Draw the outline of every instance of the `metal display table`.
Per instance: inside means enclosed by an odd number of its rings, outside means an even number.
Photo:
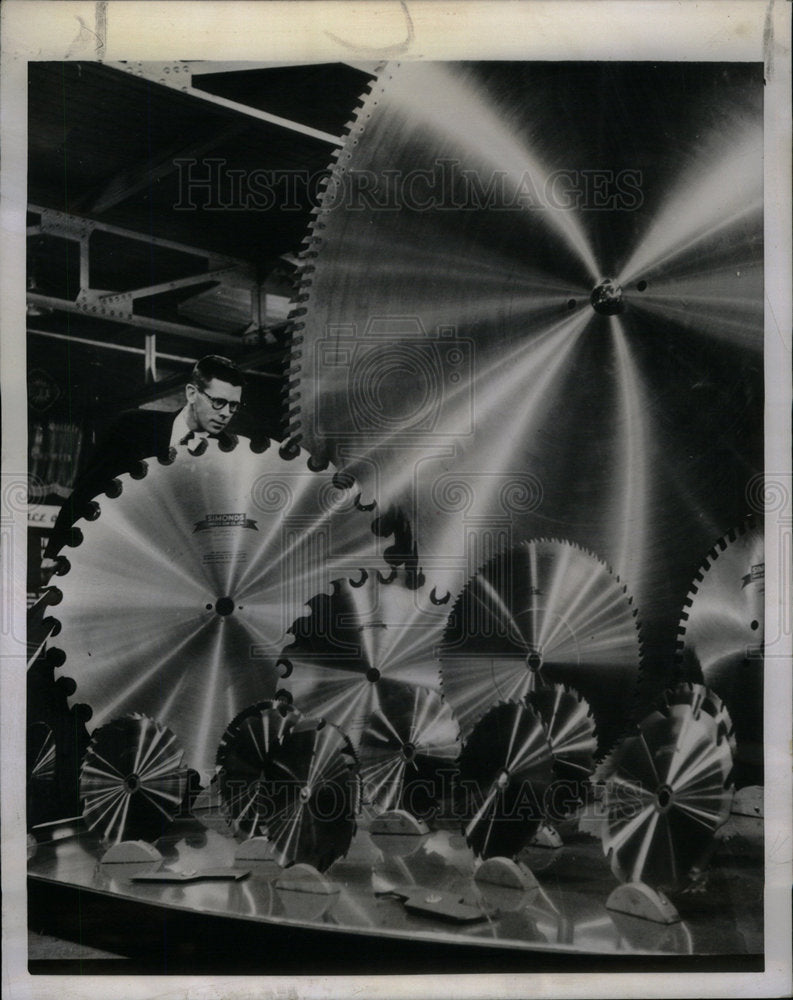
[[[320,891],[307,891],[271,861],[235,861],[236,841],[190,820],[179,822],[155,845],[164,859],[159,872],[225,870],[225,877],[180,883],[143,883],[100,862],[105,847],[79,823],[47,831],[29,862],[30,928],[73,937],[130,957],[124,969],[163,973],[208,972],[278,974],[517,971],[628,970],[752,971],[762,968],[763,858],[758,826],[720,841],[716,862],[701,881],[673,899],[683,920],[667,926],[607,910],[605,903],[616,882],[596,840],[582,833],[567,833],[562,849],[530,848],[522,858],[533,866],[539,887],[524,891],[475,882],[473,858],[456,830],[435,830],[411,853],[380,849],[365,830],[359,830],[347,856],[337,861],[325,875]],[[465,920],[407,909],[406,895],[421,901],[458,900],[464,908]],[[62,971],[46,962],[31,963],[31,972]]]

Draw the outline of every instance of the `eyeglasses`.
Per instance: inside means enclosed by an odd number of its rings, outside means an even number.
[[[227,406],[231,415],[235,414],[240,406],[240,402],[235,400],[228,400],[221,397],[215,397],[210,395],[196,385],[197,390],[209,400],[213,410],[220,411]]]

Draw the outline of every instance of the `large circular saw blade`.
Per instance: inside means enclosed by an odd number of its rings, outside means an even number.
[[[646,622],[645,640],[662,671],[671,650],[680,594],[690,581],[686,554],[709,546],[713,526],[742,517],[746,483],[763,468],[763,81],[761,64],[613,62],[429,63],[423,60],[384,67],[356,116],[332,174],[303,257],[304,284],[295,316],[294,413],[308,447],[357,456],[361,476],[376,469],[381,497],[411,505],[424,567],[434,561],[455,593],[501,540],[559,534],[602,554],[631,588]]]
[[[361,511],[357,486],[329,470],[314,472],[304,452],[280,450],[274,441],[263,453],[253,450],[246,438],[233,451],[221,451],[214,443],[199,457],[182,450],[169,465],[155,460],[143,466],[141,478],[123,475],[111,489],[112,496],[100,497],[98,517],[77,523],[83,542],[67,552],[71,567],[59,583],[64,598],[56,611],[62,627],[58,641],[68,659],[64,671],[78,683],[73,700],[89,703],[96,726],[120,712],[143,712],[174,728],[186,748],[187,762],[206,778],[213,771],[215,751],[228,720],[245,707],[274,694],[278,677],[275,664],[288,628],[308,598],[328,587],[331,579],[364,563],[377,565],[377,539],[371,528],[372,514]]]
[[[689,704],[673,704],[644,718],[636,735],[626,738],[599,767],[597,778],[605,782],[604,803],[606,817],[601,829],[602,844],[615,875],[623,881],[643,882],[654,888],[674,888],[682,885],[709,856],[716,830],[728,819],[733,792],[728,782],[732,767],[732,756],[727,738],[719,739],[711,718],[699,716]]]
[[[371,712],[360,739],[359,752],[364,801],[371,812],[379,813],[401,808],[423,821],[434,818],[441,802],[450,798],[459,750],[459,728],[448,704],[442,701],[438,693],[425,688],[383,679],[379,684],[377,704]]]
[[[458,717],[463,734],[470,732],[477,718],[497,699],[519,699],[535,688],[559,683],[571,686],[588,701],[596,720],[601,751],[619,737],[632,713],[641,652],[634,606],[618,578],[594,556],[565,541],[540,539],[525,542],[493,558],[469,581],[451,612],[441,652],[443,691]]]
[[[751,771],[752,783],[762,783],[763,753],[763,695],[765,570],[763,529],[759,522],[749,521],[721,538],[713,547],[704,561],[686,600],[678,631],[678,651],[687,680],[701,681],[722,698],[732,719],[737,745],[737,760],[748,776]]]
[[[294,643],[284,649],[281,663],[282,687],[292,695],[296,707],[307,715],[323,717],[343,728],[357,748],[364,728],[381,709],[381,683],[386,680],[437,691],[440,682],[436,648],[441,637],[448,612],[447,606],[437,600],[426,586],[408,587],[405,574],[394,571],[386,578],[380,573],[368,573],[335,582],[331,596],[321,594],[310,602],[311,614],[294,622]]]
[[[90,828],[96,830],[104,840],[115,843],[127,839],[155,840],[160,837],[177,813],[184,797],[187,780],[187,770],[182,764],[184,752],[173,733],[153,720],[138,714],[116,718],[95,731],[80,772],[80,795],[83,802],[83,817]]]
[[[538,714],[521,702],[504,702],[494,706],[478,723],[465,744],[459,760],[460,775],[458,807],[465,817],[465,837],[470,846],[479,857],[514,856],[536,831],[545,816],[546,795],[553,778],[553,759],[545,728]]]

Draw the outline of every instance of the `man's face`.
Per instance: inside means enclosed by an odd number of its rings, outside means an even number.
[[[242,388],[213,377],[203,390],[193,384],[187,384],[186,391],[188,406],[188,424],[195,423],[193,430],[204,430],[214,435],[220,433],[230,421],[232,415],[229,406],[225,405],[219,410],[214,409],[210,397],[233,403],[240,403]]]

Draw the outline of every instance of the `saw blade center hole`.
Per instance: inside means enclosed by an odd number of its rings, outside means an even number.
[[[235,606],[234,600],[230,597],[221,597],[215,605],[215,609],[218,614],[222,616],[227,616],[234,612]]]
[[[591,293],[590,302],[595,311],[603,315],[616,315],[623,312],[624,308],[622,287],[617,282],[605,276],[595,287]]]
[[[526,668],[533,673],[537,673],[541,670],[543,663],[542,653],[536,649],[529,652],[526,658]]]
[[[414,744],[410,742],[408,742],[403,745],[402,749],[402,753],[406,761],[412,761],[415,756],[416,752],[416,748]]]
[[[136,774],[132,773],[125,778],[124,781],[125,789],[130,793],[136,792],[140,787],[140,779]]]
[[[672,788],[667,784],[663,784],[658,789],[656,796],[656,807],[659,813],[666,813],[670,808],[673,802],[674,793]]]
[[[372,683],[376,683],[380,678],[381,675],[379,669],[372,667],[367,670],[365,675],[367,680]]]

